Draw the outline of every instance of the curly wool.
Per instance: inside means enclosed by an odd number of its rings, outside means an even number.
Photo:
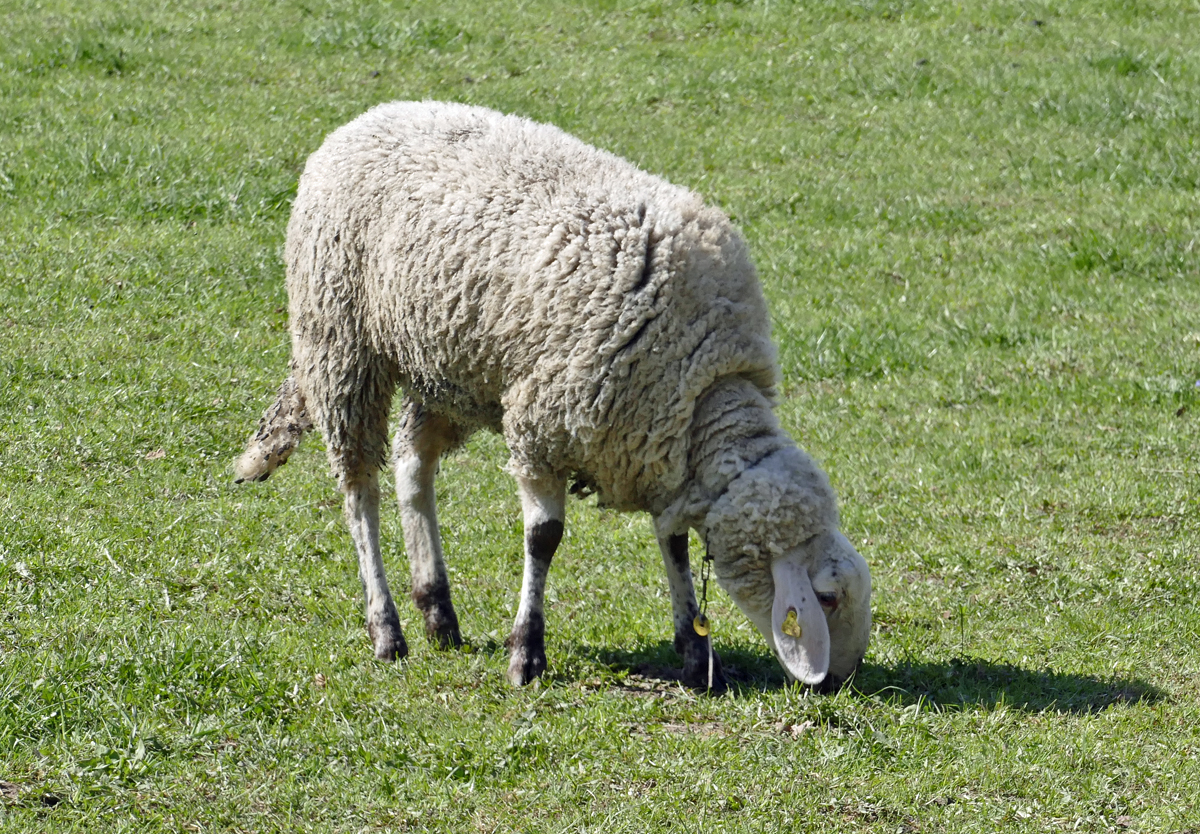
[[[824,474],[808,456],[793,446],[781,448],[730,481],[721,496],[712,503],[701,527],[707,532],[710,550],[721,557],[714,560],[716,573],[723,587],[743,605],[761,609],[769,608],[774,591],[773,583],[769,581],[772,562],[784,556],[788,550],[824,532],[838,530],[838,517],[833,490]]]
[[[698,401],[721,379],[747,382],[770,407],[778,374],[767,311],[745,244],[722,212],[705,206],[697,194],[658,179],[553,127],[461,104],[400,102],[378,106],[332,134],[308,162],[294,203],[286,254],[297,377],[332,449],[352,450],[362,442],[338,416],[355,390],[363,408],[387,408],[395,386],[465,430],[486,427],[503,432],[510,447],[512,471],[521,476],[577,477],[611,507],[661,512],[677,498],[689,476],[689,447]],[[386,449],[368,448],[369,463],[383,465]]]

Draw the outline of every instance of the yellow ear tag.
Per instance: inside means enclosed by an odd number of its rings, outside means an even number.
[[[693,619],[693,627],[695,632],[700,636],[708,636],[710,632],[710,627],[708,618],[702,613],[700,613]]]
[[[781,627],[781,632],[795,639],[801,639],[803,633],[801,625],[798,621],[797,612],[795,608],[789,608]]]

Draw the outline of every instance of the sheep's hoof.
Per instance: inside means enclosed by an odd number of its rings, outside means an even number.
[[[542,674],[546,667],[546,661],[544,637],[544,621],[540,613],[530,618],[527,622],[515,624],[506,644],[510,651],[510,662],[506,676],[509,682],[515,686],[524,686]]]
[[[450,600],[448,587],[438,589],[414,589],[413,598],[424,619],[425,631],[429,642],[439,649],[445,650],[460,648],[463,644],[456,613]]]
[[[455,621],[431,627],[427,620],[426,627],[426,635],[431,644],[441,650],[461,649],[464,645],[456,619]]]
[[[402,659],[408,655],[408,647],[399,624],[398,615],[394,615],[382,624],[368,623],[368,632],[374,647],[374,654],[377,659],[391,662]]]
[[[683,669],[680,678],[684,685],[697,690],[709,690],[709,653],[707,640],[699,638],[682,640],[677,635],[676,644],[678,650],[682,642]],[[711,692],[720,693],[727,690],[728,683],[723,673],[722,664],[718,653],[712,652],[712,669]]]
[[[681,682],[689,688],[700,691],[709,691],[715,694],[724,693],[728,688],[728,683],[723,673],[719,657],[714,654],[713,659],[713,672],[711,690],[709,686],[708,669],[707,659],[702,666],[684,667],[681,674]]]
[[[542,675],[546,667],[546,658],[544,650],[532,650],[521,648],[512,652],[506,678],[514,686],[524,686],[530,683],[536,678]]]

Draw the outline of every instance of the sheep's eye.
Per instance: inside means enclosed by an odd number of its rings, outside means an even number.
[[[836,593],[818,592],[816,595],[821,606],[828,611],[833,611],[837,609],[838,605],[838,597]]]

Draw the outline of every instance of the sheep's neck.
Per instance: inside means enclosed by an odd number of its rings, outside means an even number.
[[[688,477],[681,494],[674,505],[684,526],[699,527],[709,508],[726,490],[733,479],[774,452],[795,444],[781,429],[770,401],[759,387],[746,379],[732,378],[716,383],[698,402],[691,425],[688,461]]]

